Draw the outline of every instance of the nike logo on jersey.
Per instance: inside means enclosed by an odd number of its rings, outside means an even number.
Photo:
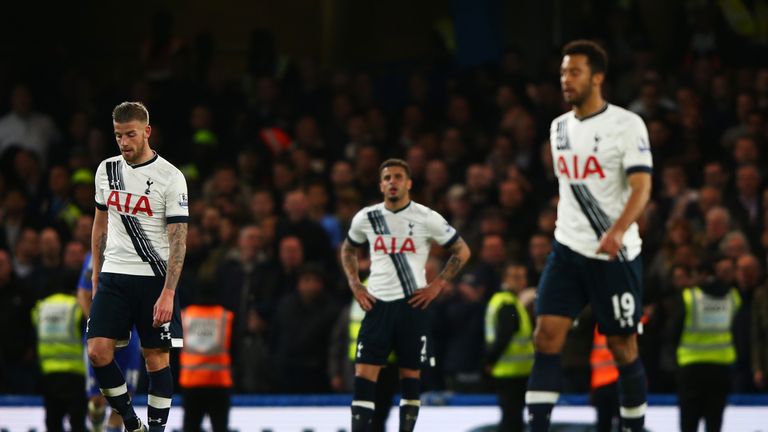
[[[579,160],[579,156],[574,154],[570,158],[570,162],[564,155],[559,155],[557,159],[557,170],[559,175],[572,180],[582,180],[594,175],[598,176],[601,179],[606,178],[598,159],[592,155],[588,156],[584,162]]]
[[[405,238],[405,240],[399,240],[395,237],[390,237],[388,245],[382,236],[377,236],[374,242],[374,252],[381,252],[385,254],[405,253],[407,252],[412,253],[416,253],[415,245],[413,241],[410,237]]]
[[[135,215],[138,213],[142,213],[149,217],[153,216],[153,212],[151,208],[149,199],[145,196],[141,195],[138,197],[129,193],[118,191],[112,191],[110,194],[106,203],[107,207],[113,206],[118,212],[128,214]],[[121,200],[121,194],[123,195]]]

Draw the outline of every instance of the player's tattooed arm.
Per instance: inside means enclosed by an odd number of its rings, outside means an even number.
[[[449,248],[451,255],[440,274],[424,288],[417,290],[408,301],[411,306],[424,309],[436,298],[448,283],[452,279],[456,276],[469,259],[471,255],[470,249],[462,238],[459,237]]]
[[[471,255],[469,247],[462,238],[458,238],[449,249],[451,255],[448,260],[442,271],[438,276],[438,278],[448,282],[454,278],[468,261]]]
[[[370,310],[375,302],[375,298],[369,293],[367,289],[360,280],[359,275],[358,248],[345,239],[341,247],[341,262],[351,290],[360,306],[366,311]]]
[[[175,290],[182,270],[186,252],[186,243],[188,227],[187,223],[174,223],[167,226],[169,246],[169,251],[168,268],[164,288],[171,290]]]

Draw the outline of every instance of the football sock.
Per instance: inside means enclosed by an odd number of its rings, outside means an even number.
[[[622,426],[622,430],[627,430],[631,432],[642,432],[644,424],[644,417],[647,406],[647,384],[645,371],[642,363],[639,357],[632,362],[626,365],[619,366],[619,385],[620,411]]]
[[[351,426],[351,432],[365,432],[369,429],[374,412],[375,406],[374,400],[376,383],[361,377],[355,377],[354,386],[354,395],[351,408],[352,419]]]
[[[530,432],[545,432],[549,431],[551,412],[558,399],[562,383],[561,356],[557,354],[545,354],[536,352],[533,369],[529,378],[527,391],[525,397],[528,409]]]
[[[157,371],[148,373],[149,379],[148,397],[147,424],[149,428],[149,432],[164,432],[172,401],[173,387],[173,379],[170,367],[166,367]]]
[[[99,384],[100,390],[107,400],[111,407],[119,413],[122,417],[127,430],[134,430],[139,428],[141,424],[134,410],[124,377],[118,365],[113,361],[106,365],[101,367],[93,366],[93,370]]]
[[[413,432],[418,415],[420,406],[420,380],[416,378],[401,378],[402,396],[400,402],[400,432]]]

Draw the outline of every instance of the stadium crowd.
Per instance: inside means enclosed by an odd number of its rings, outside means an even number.
[[[206,287],[215,287],[219,303],[234,313],[233,353],[235,393],[296,393],[349,392],[351,384],[344,331],[336,331],[352,299],[338,263],[338,248],[357,209],[380,200],[378,166],[387,157],[402,157],[411,165],[414,199],[444,215],[473,249],[473,260],[460,278],[431,307],[436,364],[425,380],[430,389],[477,393],[490,390],[485,370],[483,326],[487,301],[503,284],[520,283],[504,271],[509,263],[525,267],[526,286],[535,287],[551,247],[556,213],[557,187],[549,145],[549,121],[568,109],[560,97],[558,51],[534,75],[525,72],[522,52],[510,46],[495,64],[460,70],[443,51],[408,65],[389,68],[327,68],[308,58],[279,62],[274,50],[256,42],[244,73],[230,77],[220,74],[202,46],[171,38],[151,41],[142,49],[143,74],[128,85],[89,79],[89,74],[73,68],[60,75],[58,83],[20,82],[7,86],[7,110],[0,118],[0,329],[0,393],[34,393],[40,384],[30,309],[54,287],[70,287],[74,292],[90,239],[94,208],[93,174],[100,160],[117,153],[108,113],[121,100],[143,100],[152,114],[152,148],[183,170],[190,188],[190,220],[186,260],[178,292],[182,306],[192,303]],[[764,392],[768,383],[768,285],[766,275],[768,240],[768,188],[765,181],[768,134],[768,68],[733,60],[725,30],[702,17],[690,19],[688,51],[675,65],[661,65],[652,47],[618,28],[603,36],[612,60],[605,91],[609,101],[640,114],[647,124],[654,161],[653,199],[639,222],[644,243],[645,287],[645,324],[640,343],[651,392],[674,392],[679,329],[672,325],[681,289],[700,283],[720,256],[733,258],[735,283],[743,300],[732,330],[738,355],[732,379],[735,392]],[[589,387],[589,355],[593,326],[587,313],[570,333],[565,352],[566,392],[586,392]],[[46,92],[48,105],[34,103],[42,91]],[[442,267],[435,257],[427,270]]]

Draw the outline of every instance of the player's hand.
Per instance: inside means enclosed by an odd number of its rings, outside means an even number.
[[[362,283],[358,281],[358,282],[351,284],[352,291],[355,298],[358,303],[363,310],[368,311],[372,309],[373,305],[376,301],[375,297],[372,295]]]
[[[153,327],[157,328],[166,323],[171,321],[174,303],[173,298],[174,292],[171,290],[163,289],[153,308]]]
[[[415,291],[415,292],[407,302],[413,307],[416,308],[424,309],[439,295],[446,283],[443,279],[437,278],[424,288]]]
[[[616,257],[623,246],[623,238],[624,232],[618,229],[611,228],[602,235],[599,246],[595,253],[601,253],[609,255],[611,259]]]

